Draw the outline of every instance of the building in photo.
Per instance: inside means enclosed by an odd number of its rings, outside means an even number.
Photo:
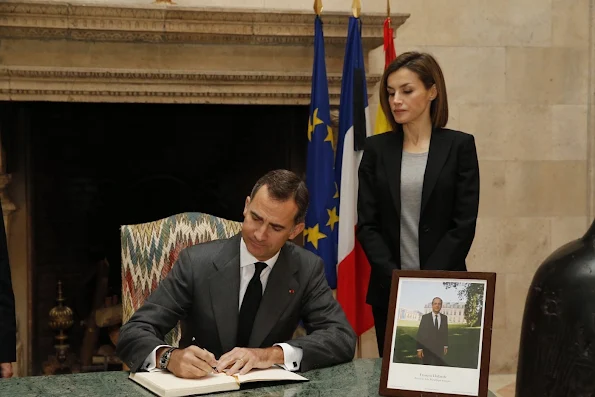
[[[405,308],[401,308],[399,309],[398,310],[398,320],[403,320],[414,321],[418,322],[421,320],[421,316],[425,313],[423,313],[418,310],[413,310]]]

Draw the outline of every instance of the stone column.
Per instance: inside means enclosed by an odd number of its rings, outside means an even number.
[[[9,240],[10,215],[15,211],[16,207],[12,201],[11,201],[7,191],[7,187],[11,181],[11,175],[6,173],[6,154],[0,140],[0,200],[2,207],[3,218],[6,232],[7,245],[8,247]],[[22,342],[19,336],[19,327],[20,325],[17,320],[17,363],[23,363],[22,350]],[[13,362],[13,368],[14,376],[18,376],[21,372],[17,364]]]
[[[10,215],[16,210],[16,206],[11,200],[9,196],[7,191],[7,187],[11,181],[11,175],[6,173],[6,153],[0,139],[0,199],[2,206],[2,210],[6,232],[7,240],[8,240],[9,233],[8,232],[10,224]]]
[[[2,204],[2,211],[4,220],[5,228],[8,231],[10,223],[10,215],[16,210],[16,206],[14,204],[10,199],[7,193],[7,187],[11,180],[11,175],[1,172],[0,175],[0,200]],[[8,241],[9,236],[8,232],[6,233]]]

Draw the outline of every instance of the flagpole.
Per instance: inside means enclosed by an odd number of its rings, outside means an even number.
[[[352,13],[354,17],[359,19],[361,11],[361,0],[353,0],[352,5]],[[357,335],[356,352],[356,358],[361,358],[362,356],[362,342],[361,335]]]
[[[391,19],[390,17],[391,15],[390,0],[387,0],[387,17],[389,30],[391,27]]]

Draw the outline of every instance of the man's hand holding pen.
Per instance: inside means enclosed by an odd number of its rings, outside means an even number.
[[[171,357],[167,366],[167,370],[171,372],[175,375],[182,378],[201,378],[213,372],[218,363],[213,354],[206,350],[194,345],[191,345],[184,349],[176,349],[171,353]],[[157,353],[157,361],[159,361],[160,356],[168,348],[160,348]]]

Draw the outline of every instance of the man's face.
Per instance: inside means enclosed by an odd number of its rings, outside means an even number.
[[[257,192],[252,200],[247,196],[243,213],[244,217],[242,232],[242,236],[249,252],[260,261],[266,261],[275,255],[282,247],[287,240],[295,238],[304,228],[304,223],[295,224],[294,220],[298,210],[295,200],[291,199],[284,201],[278,201],[271,198],[268,192],[268,188],[265,184]]]
[[[438,313],[441,311],[442,305],[442,300],[438,298],[435,298],[432,302],[432,309],[434,313]]]

